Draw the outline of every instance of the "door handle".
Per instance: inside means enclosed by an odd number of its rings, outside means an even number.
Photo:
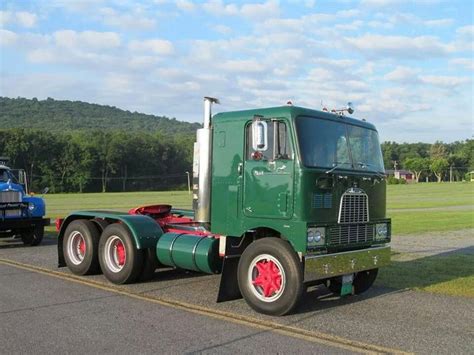
[[[242,163],[239,163],[237,169],[237,171],[238,175],[242,175],[243,165]]]

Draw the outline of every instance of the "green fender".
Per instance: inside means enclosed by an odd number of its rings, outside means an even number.
[[[163,231],[160,226],[155,220],[148,216],[142,215],[130,215],[124,212],[110,211],[78,211],[71,213],[63,222],[58,237],[58,267],[66,266],[65,265],[62,247],[62,242],[66,228],[72,221],[80,219],[101,219],[111,223],[121,222],[128,227],[133,237],[134,242],[137,249],[155,249],[158,240],[163,233]]]

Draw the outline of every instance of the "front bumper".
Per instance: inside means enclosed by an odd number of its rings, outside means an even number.
[[[381,246],[360,250],[336,253],[311,256],[304,257],[304,281],[311,281],[329,278],[333,277],[382,267],[388,265],[390,261],[391,250],[390,246]]]
[[[33,228],[37,226],[50,226],[50,219],[48,218],[35,217],[29,218],[24,218],[18,217],[20,218],[14,218],[0,219],[0,231],[15,230],[22,229]]]

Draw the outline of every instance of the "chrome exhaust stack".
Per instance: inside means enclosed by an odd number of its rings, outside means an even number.
[[[211,168],[212,146],[212,125],[211,121],[212,115],[212,104],[219,103],[219,99],[208,97],[204,97],[204,117],[203,128],[197,130],[196,137],[196,141],[194,145],[193,172],[193,203],[194,217],[195,221],[203,223],[209,223],[211,210],[210,208],[211,190]]]

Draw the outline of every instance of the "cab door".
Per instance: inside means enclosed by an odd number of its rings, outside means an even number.
[[[291,218],[293,211],[293,192],[294,160],[287,122],[277,119],[263,120],[265,128],[265,138],[259,147],[255,146],[253,136],[257,134],[250,123],[246,128],[246,148],[243,172],[243,201],[242,206],[244,215],[249,217],[264,218]]]

